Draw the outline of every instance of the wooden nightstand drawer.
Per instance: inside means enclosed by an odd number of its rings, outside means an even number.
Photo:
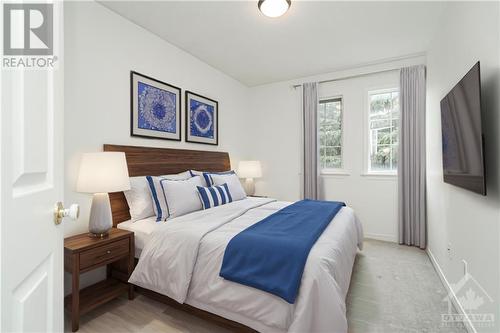
[[[107,262],[112,262],[116,260],[129,254],[129,238],[120,240],[101,246],[84,251],[80,253],[80,271],[90,267],[97,265],[101,265]]]

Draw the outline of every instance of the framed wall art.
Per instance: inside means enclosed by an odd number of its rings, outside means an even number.
[[[132,70],[130,75],[131,93],[131,135],[142,137],[181,141],[181,89],[177,87],[133,71]]]
[[[185,107],[186,115],[185,119],[186,129],[186,142],[202,143],[205,144],[218,145],[218,102],[214,100],[197,94],[190,91],[185,91]]]

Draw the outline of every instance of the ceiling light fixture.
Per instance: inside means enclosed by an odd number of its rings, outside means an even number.
[[[269,17],[273,18],[281,16],[286,13],[289,8],[291,4],[291,0],[259,0],[258,3],[258,7],[261,12],[265,15]]]

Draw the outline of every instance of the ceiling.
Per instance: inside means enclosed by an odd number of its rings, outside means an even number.
[[[195,2],[191,1],[100,1],[107,7],[248,86],[253,86],[323,73],[367,63],[426,51],[445,7],[444,2],[331,2],[293,1],[290,9],[283,17],[271,19],[258,12],[256,0],[252,1]]]

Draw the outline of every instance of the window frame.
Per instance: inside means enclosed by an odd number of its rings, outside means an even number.
[[[340,100],[341,104],[341,115],[340,119],[341,125],[341,140],[340,144],[341,154],[341,168],[322,168],[320,160],[320,147],[321,149],[320,140],[320,133],[319,129],[320,125],[319,111],[318,114],[318,119],[317,142],[318,150],[317,154],[317,158],[320,174],[321,176],[336,175],[349,175],[345,168],[344,150],[345,134],[345,128],[344,124],[345,116],[345,108],[344,99],[343,95],[339,95],[325,96],[318,98],[318,107],[321,102]]]
[[[393,178],[393,177],[397,177],[398,174],[397,169],[392,171],[378,171],[370,169],[370,148],[371,150],[370,141],[370,96],[376,94],[391,93],[396,92],[400,92],[399,87],[393,84],[387,86],[365,89],[365,95],[364,130],[364,144],[363,155],[364,153],[363,161],[364,169],[362,175],[365,176],[377,176]],[[399,137],[398,139],[398,146],[399,144]]]

